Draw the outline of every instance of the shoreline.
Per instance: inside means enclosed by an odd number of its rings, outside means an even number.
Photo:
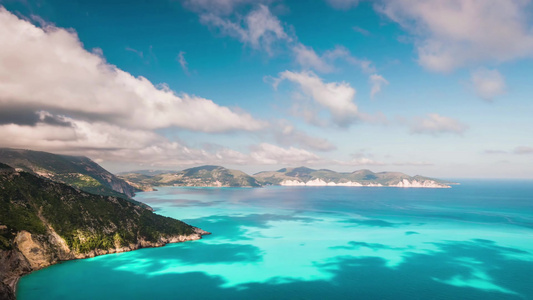
[[[393,185],[371,184],[361,184],[357,182],[338,183],[332,182],[326,182],[318,184],[313,183],[309,184],[309,182],[294,181],[289,183],[282,182],[279,184],[268,184],[261,186],[257,187],[243,186],[224,186],[202,185],[164,185],[152,186],[152,189],[139,191],[136,193],[144,193],[148,192],[159,191],[155,188],[175,187],[192,188],[248,188],[253,189],[253,188],[276,187],[358,187],[369,188],[374,187],[393,188],[434,189],[445,189],[452,188],[452,185],[460,185],[460,183],[451,182],[449,183],[438,183],[434,185],[404,185],[400,184]]]
[[[20,270],[12,270],[13,273],[6,276],[1,284],[9,289],[5,291],[6,299],[16,299],[19,283],[21,278],[34,272],[48,267],[54,265],[74,260],[91,258],[102,255],[124,253],[146,248],[157,248],[166,246],[168,244],[199,240],[205,235],[212,234],[194,226],[194,233],[189,235],[180,235],[160,238],[157,242],[151,242],[143,240],[138,240],[136,244],[131,244],[127,246],[123,247],[104,249],[95,249],[85,253],[72,253],[68,248],[66,249],[61,245],[53,244],[60,253],[50,253],[49,245],[40,245],[41,257],[31,254],[35,252],[35,247],[31,247],[27,250],[23,245],[28,242],[33,246],[40,243],[33,241],[31,233],[23,231],[16,236],[22,241],[20,246],[17,242],[17,247],[11,250],[4,250],[0,251],[0,260],[7,265],[9,263],[20,267]],[[36,235],[34,240],[39,240]]]

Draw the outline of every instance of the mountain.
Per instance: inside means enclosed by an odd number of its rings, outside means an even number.
[[[177,220],[155,214],[150,210],[118,197],[91,194],[57,182],[25,172],[20,172],[4,164],[0,164],[0,299],[14,299],[14,291],[17,281],[22,275],[64,260],[91,257],[103,254],[128,251],[144,247],[162,246],[168,243],[198,239],[207,232]]]
[[[349,173],[341,173],[325,169],[316,170],[304,167],[296,168],[284,168],[277,171],[271,171],[261,172],[254,174],[254,178],[262,185],[273,185],[332,186],[336,185],[343,186],[380,186],[405,187],[449,188],[451,183],[439,180],[421,176],[412,176],[397,172],[383,172],[375,173],[369,170],[360,170]]]
[[[21,170],[42,176],[50,179],[54,181],[61,182],[90,193],[127,198],[133,197],[136,189],[121,179],[109,172],[87,157],[77,156],[60,155],[46,152],[5,148],[0,148],[0,162]]]
[[[343,186],[375,186],[445,188],[450,187],[451,183],[431,178],[420,176],[411,176],[398,172],[382,172],[376,173],[365,169],[352,172],[341,173],[326,169],[317,170],[305,167],[289,168],[284,168],[277,171],[268,171],[260,172],[250,176],[241,171],[231,170],[218,166],[202,166],[177,172],[159,171],[138,171],[127,173],[122,173],[118,176],[136,188],[148,191],[157,186],[203,186],[252,187],[258,187],[266,185],[283,185],[330,186],[336,185]]]
[[[159,174],[152,176],[135,172],[118,175],[118,176],[132,185],[145,190],[149,187],[154,186],[193,186],[216,187],[257,187],[261,186],[254,178],[241,171],[228,169],[223,167],[206,165],[206,166],[196,167],[177,172],[171,172]]]

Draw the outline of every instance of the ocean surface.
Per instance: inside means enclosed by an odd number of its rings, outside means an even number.
[[[201,240],[62,263],[23,277],[19,284],[18,299],[313,299],[533,299],[533,181],[485,181],[461,180],[461,185],[448,189],[414,189],[366,187],[289,187],[243,188],[193,188],[165,187],[156,192],[139,193],[135,199],[149,204],[160,214],[177,218],[213,233]]]

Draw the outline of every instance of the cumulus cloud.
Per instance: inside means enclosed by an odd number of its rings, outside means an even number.
[[[438,135],[446,133],[458,134],[460,135],[468,129],[467,125],[457,120],[434,113],[429,114],[424,118],[415,118],[411,124],[411,133],[423,134]]]
[[[530,17],[529,13],[530,1],[516,0],[437,0],[430,1],[421,0],[383,0],[375,6],[377,10],[402,26],[414,36],[417,48],[419,63],[429,70],[445,72],[450,71],[462,66],[486,62],[501,62],[533,56],[533,31],[528,21]]]
[[[360,59],[351,55],[350,51],[346,47],[340,46],[336,46],[334,49],[326,51],[323,55],[323,59],[333,62],[337,60],[343,60],[349,64],[357,67],[361,69],[365,73],[372,73],[376,71],[372,61],[365,59]]]
[[[375,68],[370,60],[362,59],[352,56],[349,50],[341,46],[337,46],[333,49],[324,52],[320,55],[311,47],[299,42],[297,37],[293,34],[289,34],[279,19],[271,13],[269,7],[261,2],[266,3],[270,1],[261,1],[244,17],[236,13],[232,17],[233,7],[246,3],[252,3],[251,1],[243,0],[230,0],[211,5],[212,0],[201,0],[197,1],[189,1],[188,6],[199,13],[201,23],[217,29],[224,35],[230,36],[255,49],[266,51],[269,55],[274,55],[273,46],[278,45],[289,50],[293,53],[296,63],[306,69],[313,69],[318,72],[327,73],[335,71],[334,63],[338,60],[342,60],[361,69],[364,73],[371,73],[375,72]],[[226,8],[221,10],[227,13],[221,13],[220,5]],[[194,3],[193,7],[190,3]]]
[[[490,101],[495,97],[501,95],[505,92],[505,80],[503,76],[496,70],[490,70],[485,68],[481,68],[476,70],[471,73],[471,83],[477,95],[485,100]]]
[[[322,55],[318,55],[313,48],[304,45],[300,43],[296,43],[292,48],[297,63],[301,66],[307,69],[313,69],[319,72],[328,73],[335,70],[334,63],[338,60],[342,60],[353,66],[360,68],[365,73],[370,73],[375,72],[375,68],[370,60],[362,59],[357,58],[351,55],[350,51],[344,47],[338,46],[331,50],[325,51]]]
[[[212,26],[219,29],[225,35],[231,36],[256,49],[261,49],[271,53],[273,44],[278,41],[292,41],[291,37],[286,33],[279,19],[272,14],[267,6],[260,4],[256,9],[251,11],[245,18],[238,18],[237,22],[212,13],[200,14],[200,21],[204,24]]]
[[[328,62],[324,57],[321,57],[311,48],[300,43],[295,46],[292,49],[294,53],[296,61],[298,64],[305,68],[312,68],[317,71],[326,73],[334,70],[334,67],[329,60]]]
[[[371,98],[374,98],[375,95],[380,92],[382,88],[384,85],[388,85],[389,83],[383,76],[376,74],[372,74],[369,79],[371,86]]]
[[[74,32],[48,25],[41,28],[17,17],[0,7],[0,78],[0,109],[4,111],[27,109],[28,113],[43,110],[81,119],[108,122],[122,126],[143,129],[178,127],[191,130],[210,132],[218,132],[236,130],[258,130],[266,125],[246,113],[236,112],[216,104],[211,100],[185,94],[178,95],[165,85],[155,86],[146,78],[134,76],[109,64],[100,56],[85,50]]]
[[[310,97],[320,106],[328,110],[331,116],[331,120],[337,125],[344,128],[357,120],[361,117],[354,99],[357,91],[344,81],[339,83],[335,82],[326,83],[314,73],[310,71],[297,72],[285,71],[278,75],[280,76],[274,82],[275,89],[281,81],[286,80],[298,85],[301,91],[306,95]]]
[[[216,147],[210,150],[191,147],[182,142],[170,140],[151,131],[135,129],[129,129],[102,122],[89,122],[77,120],[63,116],[55,116],[43,112],[40,121],[33,125],[4,124],[0,126],[0,143],[3,147],[26,148],[75,155],[86,155],[98,161],[126,162],[150,166],[171,167],[207,164],[240,165],[254,165],[311,164],[316,162],[321,158],[313,153],[303,149],[292,147],[285,148],[266,143],[262,143],[251,147],[250,153],[244,153],[223,147]],[[51,124],[44,122],[45,117],[54,117],[65,124]]]

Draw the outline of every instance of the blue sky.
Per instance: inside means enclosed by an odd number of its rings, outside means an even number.
[[[301,165],[345,171],[367,168],[376,171],[396,171],[440,177],[492,177],[533,178],[533,23],[531,1],[477,0],[452,1],[392,0],[361,1],[349,0],[320,0],[314,1],[186,0],[179,1],[1,1],[0,72],[0,144],[6,146],[89,156],[112,171],[139,169],[180,169],[203,164],[218,164],[251,172]]]

